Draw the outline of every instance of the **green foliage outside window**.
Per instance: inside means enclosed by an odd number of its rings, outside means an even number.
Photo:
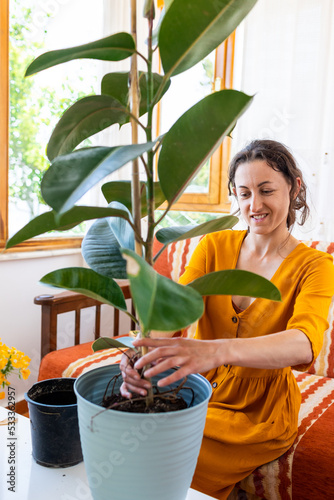
[[[24,213],[29,220],[43,212],[46,205],[41,195],[40,184],[43,174],[49,165],[46,154],[46,145],[49,139],[50,132],[66,109],[74,102],[88,93],[94,93],[93,87],[85,82],[83,77],[78,75],[75,83],[66,79],[59,88],[40,86],[34,79],[24,78],[25,69],[33,59],[38,51],[44,48],[44,42],[35,40],[30,31],[32,25],[34,2],[30,2],[32,8],[21,5],[19,0],[11,0],[10,7],[10,37],[9,60],[10,82],[10,115],[9,138],[9,183],[10,227],[13,216],[11,212],[12,208]],[[46,26],[50,15],[44,12]],[[82,227],[77,227],[74,232],[82,233]],[[89,140],[86,145],[92,144]]]

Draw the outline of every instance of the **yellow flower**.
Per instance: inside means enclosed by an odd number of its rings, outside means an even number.
[[[29,377],[30,373],[30,370],[25,368],[24,368],[22,369],[21,370],[21,375],[24,380],[25,380]]]
[[[30,374],[30,370],[28,368],[30,362],[30,358],[20,351],[13,347],[10,348],[1,342],[0,343],[0,387],[4,388],[7,385],[9,385],[8,376],[14,371],[20,378],[22,377],[25,381]],[[4,390],[0,394],[0,399],[3,399],[5,396]]]
[[[4,368],[5,369],[6,366],[8,361],[7,359],[1,356],[1,352],[0,354],[0,370],[1,372]]]
[[[158,9],[162,9],[164,5],[164,0],[157,0],[157,5]]]

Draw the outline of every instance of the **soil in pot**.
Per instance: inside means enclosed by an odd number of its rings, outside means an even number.
[[[148,407],[147,402],[147,398],[139,395],[134,395],[132,399],[124,398],[120,393],[115,391],[115,386],[118,379],[121,375],[119,374],[112,377],[107,386],[101,405],[103,407],[117,411],[131,412],[136,413],[161,413],[181,410],[187,408],[193,404],[193,396],[189,406],[179,392],[181,389],[193,392],[192,388],[186,386],[186,379],[181,382],[176,388],[161,391],[155,384],[153,387],[153,402]],[[108,391],[111,385],[111,392],[108,396]]]

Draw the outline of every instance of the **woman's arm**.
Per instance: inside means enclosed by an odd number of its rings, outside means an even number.
[[[207,340],[179,339],[161,339],[157,340],[143,339],[136,341],[136,346],[143,345],[150,347],[151,351],[143,358],[137,362],[136,368],[140,368],[149,363],[154,365],[147,373],[148,377],[161,372],[168,368],[179,366],[179,370],[160,382],[161,387],[191,373],[208,371],[224,364],[263,369],[271,369],[302,365],[307,368],[318,354],[321,348],[323,331],[328,327],[327,316],[331,298],[334,292],[334,266],[330,256],[317,251],[302,254],[303,267],[299,266],[300,272],[298,276],[298,297],[292,296],[293,304],[293,313],[287,324],[287,329],[274,334],[262,335],[258,337]],[[147,382],[142,380],[133,368],[124,365],[122,372],[126,378],[121,391],[124,396],[129,397],[131,391],[144,394]],[[199,246],[201,251],[199,263],[193,261],[194,253],[192,257],[192,266],[188,267],[186,273],[199,270],[205,274],[205,236]]]
[[[179,369],[169,376],[161,380],[158,385],[162,387],[178,380],[192,373],[205,372],[222,365],[233,365],[245,367],[265,369],[274,369],[311,363],[313,356],[311,344],[307,336],[299,330],[288,330],[281,332],[260,337],[241,339],[197,340],[184,338],[164,339],[139,339],[134,342],[135,347],[144,346],[151,348],[150,352],[138,360],[135,365],[135,369],[140,369],[151,363],[155,364],[146,373],[147,377],[151,377],[177,365]],[[140,388],[144,394],[147,381],[143,382],[137,377],[133,380],[134,372],[132,368],[126,376],[132,390]]]

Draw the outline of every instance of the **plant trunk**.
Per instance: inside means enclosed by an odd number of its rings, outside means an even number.
[[[141,256],[142,252],[142,249],[140,241],[141,233],[141,204],[140,187],[139,164],[138,159],[134,159],[132,166],[132,186],[131,190],[132,196],[132,212],[134,223],[136,229],[135,236],[135,250],[137,254]],[[132,144],[138,144],[138,122],[133,118],[139,119],[140,90],[138,78],[137,55],[135,52],[131,59],[130,84],[130,109],[134,118],[131,117]],[[137,15],[136,0],[131,0],[131,33],[137,47]]]
[[[153,266],[153,242],[155,226],[155,214],[154,185],[154,155],[152,150],[147,153],[147,204],[148,224],[148,228],[146,244],[146,261]],[[154,7],[154,1],[148,1],[147,4],[148,34],[147,44],[148,46],[148,55],[147,59],[148,63],[147,82],[147,93],[148,113],[146,133],[146,138],[148,142],[152,141],[153,109],[153,71],[152,67],[153,53],[152,41],[153,31]]]
[[[131,191],[132,195],[132,210],[135,228],[136,228],[135,239],[135,250],[138,255],[142,256],[142,246],[140,241],[141,237],[141,204],[140,181],[139,168],[138,159],[134,159],[132,167],[132,187]],[[137,62],[137,54],[133,53],[131,60],[130,85],[130,105],[131,113],[135,117],[131,119],[132,139],[132,144],[138,144],[138,125],[137,121],[139,117],[140,93]],[[137,15],[136,0],[131,0],[131,32],[137,47]],[[153,390],[149,389],[147,396],[146,401],[147,407],[153,403]],[[149,351],[144,346],[141,350],[142,355],[144,355]]]

